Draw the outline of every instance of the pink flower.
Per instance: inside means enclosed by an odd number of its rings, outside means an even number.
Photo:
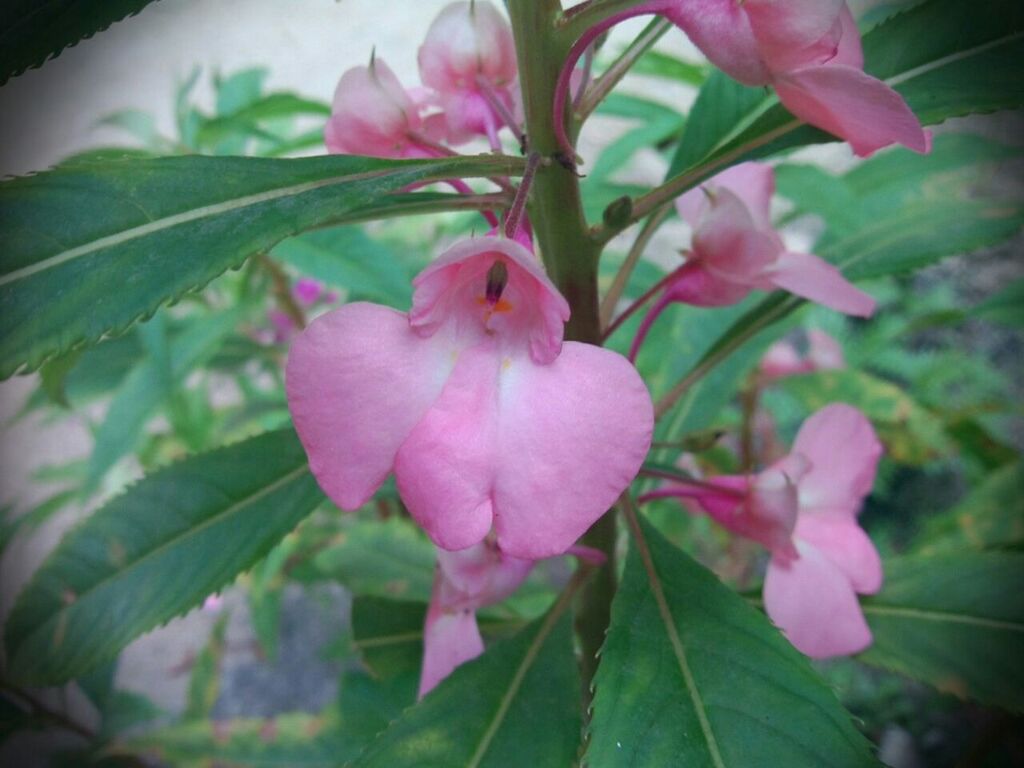
[[[306,277],[300,277],[295,283],[291,289],[296,300],[306,306],[311,306],[317,303],[324,295],[324,286],[316,280]]]
[[[789,455],[755,476],[718,476],[699,485],[674,487],[655,492],[654,496],[678,496],[696,500],[708,515],[733,532],[760,542],[772,552],[763,588],[766,612],[799,650],[814,659],[857,653],[870,645],[872,638],[855,595],[877,593],[882,583],[882,566],[876,548],[857,523],[858,513],[873,484],[882,448],[869,421],[859,410],[844,404],[831,404],[812,415],[800,429]]]
[[[401,85],[394,73],[382,59],[373,58],[368,66],[360,66],[347,70],[342,76],[335,91],[331,115],[325,127],[325,142],[329,151],[334,153],[399,158],[418,158],[436,156],[436,152],[429,145],[443,133],[443,124],[439,115],[423,116],[427,95],[422,91],[407,92]]]
[[[457,667],[481,654],[485,650],[474,613],[480,609],[501,602],[514,593],[536,564],[534,560],[520,559],[506,555],[493,543],[487,540],[455,553],[438,548],[436,573],[424,631],[424,655],[418,696],[422,698]],[[567,553],[598,566],[604,562],[604,554],[586,547],[572,547]]]
[[[766,383],[793,375],[823,370],[843,369],[846,365],[841,346],[832,336],[818,329],[812,329],[807,332],[808,346],[806,354],[802,356],[791,342],[784,340],[776,342],[770,346],[761,360],[759,370],[762,381]]]
[[[661,298],[649,312],[639,330],[630,355],[634,357],[653,322],[671,302],[680,302],[700,306],[723,306],[739,302],[753,290],[785,290],[843,313],[867,317],[874,312],[875,302],[871,297],[848,282],[837,268],[814,255],[787,251],[781,238],[771,225],[770,204],[775,186],[773,169],[764,163],[747,162],[729,168],[700,187],[684,194],[675,202],[679,215],[693,227],[692,245],[687,260]]]
[[[864,73],[860,36],[855,21],[844,0],[669,0],[651,4],[682,29],[715,65],[745,85],[772,85],[785,107],[802,120],[846,140],[858,155],[867,155],[895,142],[922,153],[929,150],[929,139],[905,101],[883,82]]]
[[[423,83],[438,93],[447,123],[449,142],[461,143],[476,135],[489,136],[492,145],[499,146],[497,132],[502,125],[514,122],[514,114],[518,107],[517,66],[514,41],[509,23],[490,2],[480,0],[476,2],[456,2],[445,7],[431,25],[418,56],[420,73]]]
[[[481,542],[493,529],[502,552],[515,557],[536,559],[562,553],[602,515],[634,477],[648,451],[653,425],[653,408],[646,387],[633,367],[617,353],[586,344],[561,341],[570,309],[532,253],[518,241],[490,236],[458,242],[415,278],[413,306],[408,315],[370,303],[353,303],[320,316],[294,341],[287,364],[286,387],[294,422],[321,487],[340,507],[352,510],[366,503],[392,470],[409,511],[441,549],[461,550]]]

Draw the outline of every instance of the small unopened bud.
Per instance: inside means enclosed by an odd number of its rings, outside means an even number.
[[[606,207],[603,213],[603,221],[606,226],[612,228],[622,228],[629,224],[633,209],[632,199],[628,196],[622,196],[615,200]]]

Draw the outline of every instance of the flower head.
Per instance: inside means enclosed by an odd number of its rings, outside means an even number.
[[[498,129],[517,108],[517,66],[514,41],[509,23],[489,1],[480,0],[473,2],[455,2],[445,7],[431,25],[418,55],[419,67],[423,83],[438,93],[448,127],[450,142],[459,143],[477,134],[487,135],[494,140]]]
[[[899,95],[883,82],[864,73],[859,30],[844,0],[667,0],[655,6],[684,31],[715,65],[745,85],[772,85],[785,107],[802,120],[846,140],[858,155],[866,155],[896,142],[918,152],[928,152],[929,140],[913,113]]]
[[[771,226],[770,203],[775,186],[773,169],[767,164],[747,162],[728,169],[701,186],[682,195],[676,202],[678,214],[693,227],[692,249],[687,264],[669,290],[670,299],[702,306],[719,306],[739,302],[753,289],[783,289],[847,314],[868,316],[874,312],[875,301],[848,282],[836,268],[816,256],[788,251],[779,235]]]
[[[767,613],[798,649],[809,656],[819,658],[856,653],[871,645],[871,636],[855,595],[876,593],[883,583],[880,556],[856,519],[865,498],[870,491],[882,448],[869,422],[859,410],[844,404],[831,404],[815,413],[803,423],[789,455],[755,476],[718,476],[696,487],[681,486],[677,494],[697,501],[706,513],[729,530],[762,543],[773,553],[765,577],[764,598]]]
[[[360,66],[347,70],[340,79],[333,98],[332,113],[325,127],[325,142],[330,152],[345,154],[358,154],[378,157],[415,158],[432,156],[432,152],[424,146],[423,137],[440,138],[439,115],[422,116],[427,105],[425,93],[405,91],[394,73],[382,59],[374,57],[367,66]]]
[[[370,303],[353,303],[317,318],[293,344],[285,371],[289,406],[315,476],[329,496],[343,509],[355,509],[367,501],[393,469],[402,501],[436,544],[446,550],[460,550],[481,542],[492,530],[503,553],[530,560],[562,553],[609,507],[636,474],[650,444],[654,411],[646,388],[633,367],[620,355],[594,346],[561,340],[569,307],[526,246],[503,237],[489,236],[459,242],[416,277],[412,311],[407,315]]]

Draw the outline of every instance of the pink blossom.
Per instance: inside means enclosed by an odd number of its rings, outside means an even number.
[[[485,607],[501,602],[514,593],[536,565],[536,561],[511,557],[502,552],[494,543],[486,540],[456,553],[438,549],[436,573],[424,631],[424,652],[419,691],[420,699],[460,665],[480,655],[485,650],[476,620],[475,612]],[[572,547],[567,553],[593,565],[604,563],[604,554],[586,547]]]
[[[405,91],[394,73],[381,58],[373,58],[368,66],[353,67],[343,74],[335,91],[331,115],[325,127],[325,144],[332,153],[401,158],[417,158],[437,156],[430,145],[444,133],[440,115],[423,116],[428,106],[429,94],[423,89]]]
[[[901,96],[883,82],[864,73],[861,43],[856,23],[844,0],[666,0],[651,4],[682,29],[716,66],[745,85],[773,85],[782,103],[800,119],[848,141],[857,155],[866,155],[896,142],[918,152],[928,152],[929,138]]]
[[[837,268],[816,256],[788,251],[779,235],[771,226],[770,203],[775,186],[773,169],[767,164],[748,162],[729,168],[700,187],[683,194],[676,202],[678,214],[693,227],[692,247],[676,278],[648,314],[640,328],[631,353],[634,357],[653,322],[670,303],[679,302],[708,307],[730,305],[742,300],[753,290],[785,290],[843,313],[867,317],[874,312],[875,302],[871,297],[848,282]]]
[[[317,303],[324,295],[324,286],[316,280],[306,277],[300,277],[295,283],[292,288],[293,296],[301,303],[307,306],[311,306]]]
[[[808,347],[806,354],[801,355],[793,344],[786,340],[781,340],[771,345],[762,358],[759,367],[761,380],[766,383],[793,375],[823,370],[843,369],[846,365],[841,346],[832,336],[818,329],[812,329],[807,332]]]
[[[882,569],[877,551],[856,520],[864,499],[871,490],[882,448],[869,421],[859,410],[844,404],[831,404],[815,413],[803,423],[789,455],[754,476],[718,476],[695,486],[682,485],[655,492],[656,496],[677,496],[696,500],[707,514],[729,530],[765,545],[772,553],[764,584],[765,610],[795,646],[809,657],[820,658],[857,653],[870,645],[872,638],[855,595],[876,593],[882,585]]]
[[[431,25],[418,56],[420,73],[424,84],[438,92],[448,129],[448,141],[460,144],[475,135],[486,135],[494,146],[499,146],[497,132],[502,125],[515,122],[514,115],[519,105],[515,46],[510,24],[490,2],[480,0],[476,2],[456,2],[445,7]]]
[[[634,477],[649,447],[654,411],[644,383],[628,361],[607,349],[561,340],[570,309],[533,254],[518,241],[490,236],[458,242],[415,278],[413,306],[408,315],[370,303],[353,303],[320,316],[294,341],[287,364],[286,387],[294,422],[321,487],[342,509],[355,509],[367,502],[392,470],[401,496],[411,514],[440,548],[457,551],[480,543],[492,530],[504,554],[534,560],[563,552],[602,515]]]

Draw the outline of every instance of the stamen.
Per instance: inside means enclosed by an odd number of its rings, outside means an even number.
[[[507,267],[503,260],[496,260],[488,271],[487,276],[485,294],[486,303],[493,308],[498,304],[508,281],[508,272]]]

